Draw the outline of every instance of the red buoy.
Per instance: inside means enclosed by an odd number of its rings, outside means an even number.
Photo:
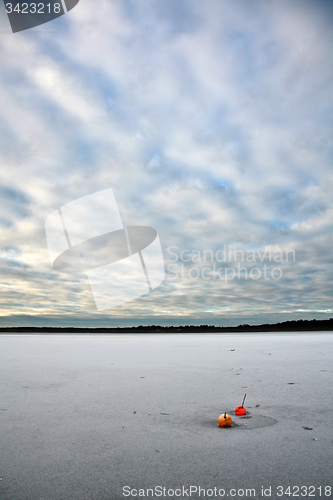
[[[237,406],[235,410],[235,414],[238,415],[245,415],[246,413],[246,408],[244,407],[245,397],[246,399],[246,395],[245,393],[242,404],[241,406]]]
[[[245,415],[246,413],[246,408],[243,406],[238,406],[237,408],[236,406],[235,413],[237,415]]]

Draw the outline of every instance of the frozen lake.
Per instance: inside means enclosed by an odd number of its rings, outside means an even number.
[[[332,415],[333,334],[315,333],[208,335],[0,335],[0,369],[1,389],[0,414],[0,499],[5,500],[116,500],[124,498],[241,498],[267,498],[271,486],[271,498],[291,498],[277,486],[289,487],[302,498],[329,498],[327,486],[332,484],[332,452],[333,448]],[[217,419],[225,410],[233,416],[233,428],[219,429]],[[245,392],[249,418],[234,417],[234,408],[241,403]]]

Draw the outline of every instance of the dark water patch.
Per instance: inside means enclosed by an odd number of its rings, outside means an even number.
[[[252,430],[271,426],[277,424],[278,420],[274,419],[274,418],[262,415],[249,415],[240,417],[234,416],[231,412],[232,420],[232,426],[227,428],[220,428],[218,424],[218,419],[203,419],[199,422],[202,427],[214,427],[223,430],[227,429],[244,430]]]

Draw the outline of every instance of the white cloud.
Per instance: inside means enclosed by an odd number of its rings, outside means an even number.
[[[180,247],[215,248],[225,242],[245,246],[286,245],[300,252],[306,274],[300,272],[300,263],[286,269],[286,281],[275,284],[251,280],[222,288],[218,282],[172,282],[170,294],[167,283],[151,295],[111,312],[118,318],[153,314],[199,316],[211,309],[215,314],[254,315],[261,310],[268,318],[304,303],[311,310],[324,310],[332,291],[325,266],[313,266],[313,261],[323,262],[330,238],[332,215],[331,187],[332,133],[332,30],[323,3],[275,1],[271,2],[170,1],[130,3],[97,0],[93,3],[81,0],[76,8],[53,23],[54,33],[25,33],[1,37],[0,147],[1,183],[4,188],[22,191],[28,200],[24,217],[7,199],[4,218],[8,223],[2,234],[1,248],[17,247],[22,250],[18,260],[29,268],[16,267],[13,289],[21,297],[26,297],[26,287],[29,282],[29,299],[19,302],[21,311],[36,314],[36,296],[44,313],[72,314],[64,286],[74,287],[75,305],[93,315],[95,310],[86,290],[79,294],[78,277],[61,277],[50,268],[43,230],[44,220],[54,209],[80,196],[113,186],[126,224],[148,224],[158,229],[162,243]],[[308,279],[324,292],[315,296],[307,291]],[[8,290],[8,278],[14,271],[3,261],[4,282]],[[6,312],[11,315],[18,295],[6,300]],[[231,294],[227,305],[219,304],[225,293]],[[308,252],[300,251],[306,239]],[[55,289],[50,295],[50,278]],[[270,300],[267,290],[276,297]]]

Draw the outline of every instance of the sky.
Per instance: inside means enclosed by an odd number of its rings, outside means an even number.
[[[265,0],[83,0],[67,14],[39,27],[13,34],[2,2],[0,6],[0,322],[0,326],[126,326],[142,324],[193,324],[226,325],[269,323],[298,319],[328,319],[332,317],[333,141],[333,6],[329,1]],[[45,220],[54,211],[71,201],[112,187],[124,225],[150,226],[158,232],[165,263],[165,281],[150,293],[116,307],[97,311],[86,273],[63,273],[53,268],[46,241]]]

